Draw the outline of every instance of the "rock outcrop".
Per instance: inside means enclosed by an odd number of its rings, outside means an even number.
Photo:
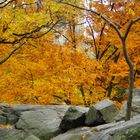
[[[53,138],[52,140],[83,140],[81,139],[90,140],[139,140],[140,138],[140,115],[139,115],[137,116],[136,116],[132,119],[131,120],[126,122],[124,121],[119,122],[115,123],[116,122],[97,126],[98,127],[82,127],[70,130]]]
[[[32,135],[36,136],[37,137],[42,140],[49,140],[50,138],[55,136],[62,132],[61,131],[59,127],[61,121],[65,113],[69,107],[67,106],[42,106],[24,105],[0,105],[1,114],[0,115],[0,121],[1,123],[0,124],[12,124],[16,128],[6,129],[1,128],[0,131],[0,140],[24,140],[24,138],[29,136]],[[9,118],[10,120],[11,116],[16,116],[13,119],[12,123],[9,123]],[[15,135],[13,136],[11,138],[11,135]],[[5,117],[5,119],[1,118],[4,117]]]
[[[84,107],[56,105],[49,106],[31,105],[12,105],[0,104],[0,140],[58,140],[122,140],[120,139],[127,140],[140,140],[140,99],[137,95],[137,98],[134,97],[133,102],[133,113],[132,111],[133,117],[130,121],[124,122],[126,121],[119,121],[116,119],[117,117],[122,120],[122,114],[125,115],[126,109],[125,105],[117,116],[113,119],[118,112],[113,102],[109,100],[104,100],[95,105],[93,105],[90,107]],[[114,122],[117,120],[118,122]]]

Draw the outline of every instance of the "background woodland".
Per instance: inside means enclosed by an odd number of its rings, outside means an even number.
[[[64,3],[70,3],[81,7],[85,7],[85,3],[83,1],[75,0],[64,1],[64,2],[52,0],[32,0],[20,1],[12,0],[8,1],[4,0],[0,2],[0,95],[0,103],[39,104],[58,104],[79,105],[83,105],[87,106],[100,101],[106,98],[113,100],[120,109],[122,103],[126,100],[125,91],[129,86],[129,68],[124,58],[120,39],[117,34],[109,24],[102,20],[101,16],[103,15],[113,22],[118,29],[123,33],[124,33],[130,21],[140,16],[140,2],[138,1],[125,2],[121,1],[113,2],[108,1],[108,4],[103,4],[102,1],[92,2],[87,6],[91,9],[94,9],[102,15],[97,16],[91,12],[79,9],[66,4]],[[136,22],[132,27],[129,32],[126,42],[129,55],[134,65],[134,87],[140,87],[140,22]],[[66,40],[61,44],[56,41],[60,37],[62,37]]]

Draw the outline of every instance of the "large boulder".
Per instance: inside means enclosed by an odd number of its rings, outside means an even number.
[[[86,113],[85,124],[88,126],[94,126],[99,125],[105,123],[105,120],[104,122],[103,117],[99,110],[96,110],[95,106],[93,104],[92,107],[91,105],[87,114]]]
[[[28,134],[32,134],[38,137],[42,140],[48,140],[52,137],[57,135],[62,132],[61,131],[59,128],[60,123],[62,118],[68,107],[64,106],[60,106],[58,107],[55,106],[51,107],[46,107],[46,109],[37,110],[31,111],[26,111],[22,112],[18,122],[16,123],[16,127],[17,129],[21,129],[28,133]]]
[[[66,131],[70,129],[75,128],[81,126],[83,126],[85,121],[85,115],[88,111],[88,108],[82,107],[70,107],[65,114],[61,122],[59,127],[60,127],[61,130]]]
[[[95,105],[96,110],[97,110],[102,114],[103,118],[103,120],[107,123],[112,122],[114,118],[118,113],[117,107],[116,106],[111,100],[107,99],[103,100],[100,102],[96,104]]]
[[[114,117],[117,115],[118,111],[116,106],[113,102],[108,99],[104,99],[106,100],[103,100],[100,102],[96,104],[91,106],[89,109],[88,113],[86,115],[85,124],[89,126],[93,126],[100,125],[100,124],[112,122]]]
[[[140,98],[135,96],[133,100],[133,111],[132,113],[134,117],[129,121],[123,121],[108,123],[106,122],[112,121],[113,116],[112,116],[114,109],[113,104],[110,100],[105,100],[89,108],[80,107],[58,106],[43,106],[13,105],[0,105],[0,118],[1,116],[0,122],[4,125],[0,125],[0,127],[6,127],[4,128],[0,128],[0,140],[51,140],[49,139],[58,140],[86,140],[125,140],[140,140],[140,115],[136,115],[140,113]],[[99,125],[95,127],[95,122],[99,121],[103,121],[108,124],[103,125]],[[94,127],[86,127],[82,126],[86,124],[86,120],[88,125],[92,124],[91,126],[94,124]],[[106,113],[110,113],[111,111],[110,121],[108,117]],[[5,124],[10,123],[15,125],[13,126],[5,125]],[[81,128],[74,128],[79,126]],[[64,131],[68,131],[65,134]]]
[[[106,99],[104,100],[103,100],[95,105],[96,110],[97,110],[102,114],[103,118],[106,123],[112,122],[114,118],[118,113],[118,111],[116,106],[111,100],[107,99]]]
[[[130,120],[126,122],[116,123],[118,125],[116,125],[112,127],[107,128],[109,129],[105,129],[99,132],[95,135],[94,135],[88,140],[95,140],[93,139],[98,140],[140,140],[140,115],[137,116]]]
[[[51,139],[54,140],[139,140],[140,138],[140,115],[137,116],[133,118],[129,121],[125,122],[126,121],[114,122],[110,123],[102,125],[101,125],[94,127],[82,127],[73,129],[68,131],[53,138]]]
[[[102,131],[106,130],[107,129],[112,128],[116,126],[121,125],[123,122],[122,121],[120,122],[115,123],[115,122],[107,124],[101,125],[94,127],[81,127],[70,130],[62,134],[60,134],[57,136],[51,139],[54,140],[90,140],[88,139],[94,140],[94,136],[95,136]]]

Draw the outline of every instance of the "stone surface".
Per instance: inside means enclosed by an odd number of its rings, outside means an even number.
[[[70,107],[65,114],[61,122],[59,127],[64,131],[68,131],[67,130],[81,126],[83,126],[85,122],[85,114],[87,113],[88,109],[89,108],[79,107]]]
[[[0,124],[6,124],[7,122],[7,121],[6,117],[5,117],[0,114]]]
[[[98,112],[104,119],[105,117],[103,113],[109,112],[111,104],[110,101],[105,101],[101,102],[96,105],[89,108],[79,107],[59,106],[60,105],[54,106],[44,106],[12,105],[9,106],[0,104],[0,112],[1,122],[15,124],[17,125],[8,126],[2,125],[0,126],[6,128],[0,128],[0,140],[51,140],[49,139],[56,140],[139,140],[140,138],[140,101],[139,97],[135,96],[133,100],[133,111],[132,113],[134,117],[129,121],[125,122],[125,121],[114,122],[102,125],[99,125],[95,127],[85,127],[85,116],[88,116],[88,113],[91,113],[88,119],[90,123],[94,120],[99,120],[98,115],[97,117]],[[68,131],[60,129],[60,124],[64,118],[69,121],[67,121],[64,126]],[[74,128],[74,127],[82,126],[78,128]],[[106,108],[108,110],[105,112]],[[112,109],[111,112],[112,114]]]
[[[112,127],[109,127],[109,128],[102,131],[90,138],[89,140],[94,140],[92,139],[99,140],[139,140],[140,138],[140,115],[139,115],[135,117],[129,121],[125,122],[119,123],[116,125]]]
[[[59,128],[60,123],[63,116],[67,109],[68,108],[64,106],[59,108],[55,108],[55,106],[52,108],[47,107],[46,109],[30,111],[26,111],[22,112],[19,120],[16,124],[16,128],[18,129],[22,129],[26,132],[30,132],[29,133],[39,137],[42,140],[48,140],[52,137],[57,135],[62,131]]]
[[[33,135],[31,135],[26,138],[23,140],[41,140],[39,138]]]
[[[0,132],[0,140],[24,140],[25,136],[25,135],[24,131],[20,130],[12,129],[5,129],[7,128],[3,129],[1,127]]]
[[[1,104],[0,109],[0,124],[14,124],[18,121],[18,117],[14,111],[11,107],[7,105],[3,105],[3,107]],[[3,119],[4,123],[2,121]]]
[[[7,114],[7,124],[14,124],[18,121],[19,117],[13,114],[9,114],[8,116]]]
[[[97,110],[96,109],[94,106],[90,106],[88,113],[86,115],[85,124],[88,126],[94,126],[105,123],[105,120],[104,122],[103,117],[101,113]]]
[[[83,140],[81,139],[88,140],[139,140],[140,138],[140,115],[138,115],[138,116],[127,122],[123,121],[110,123],[108,124],[101,125],[94,127],[82,127],[73,129],[68,131],[53,138],[51,139],[54,140]]]
[[[107,99],[103,100],[95,105],[96,110],[97,110],[102,114],[103,118],[103,120],[107,123],[112,122],[115,116],[117,115],[118,111],[116,106],[111,100]]]
[[[113,135],[112,139],[115,140],[140,140],[140,127],[135,127],[133,128],[129,128],[125,130],[121,131],[120,131],[116,134]]]
[[[92,132],[91,132],[89,127],[82,127],[80,128],[76,128],[68,131],[63,134],[61,134],[51,139],[54,140],[87,140],[92,136]]]
[[[138,98],[134,97],[132,101],[132,110],[131,117],[133,117],[139,114],[140,114],[140,97],[136,97]],[[126,113],[127,103],[125,102],[122,108],[118,114],[114,119],[116,121],[124,120],[125,118]]]

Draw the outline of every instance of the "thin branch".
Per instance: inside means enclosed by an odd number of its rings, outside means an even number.
[[[2,64],[10,58],[14,53],[16,51],[20,48],[25,44],[25,42],[21,42],[18,46],[13,49],[9,54],[0,61],[0,66]]]
[[[35,38],[39,38],[43,36],[52,30],[54,27],[59,21],[59,20],[55,22],[48,30],[49,31],[45,31],[47,32],[40,34],[42,35],[34,36],[32,35],[39,32],[40,32],[41,29],[46,28],[52,24],[52,22],[49,23],[49,22],[46,24],[36,28],[37,29],[32,30],[32,31],[21,34],[15,33],[13,33],[14,36],[21,37],[18,39],[16,39],[12,41],[7,41],[6,39],[2,38],[0,38],[0,44],[16,44],[23,40],[24,39]]]
[[[63,36],[66,40],[70,42],[70,39],[59,31],[55,29],[51,29],[56,33],[58,33],[58,34]]]
[[[7,0],[3,0],[5,1],[0,2],[0,5],[5,4],[3,3],[7,2]]]
[[[36,27],[36,29],[32,30],[32,31],[21,34],[15,33],[13,33],[13,35],[18,36],[23,36],[30,35],[34,33],[38,32],[42,29],[47,27],[52,24],[52,22],[50,23],[48,22],[47,24],[43,25],[39,26],[41,27]]]
[[[3,2],[0,3],[0,5],[2,5],[2,6],[0,6],[0,8],[3,8],[5,7],[14,1],[16,0],[10,0],[10,1],[8,1],[6,0]],[[4,5],[2,5],[3,3]],[[5,3],[5,4],[4,3]]]
[[[107,62],[114,54],[115,56],[115,54],[118,50],[118,48],[115,48],[115,49],[110,56],[108,56],[105,62]],[[118,56],[118,58],[120,54],[119,52]]]
[[[86,16],[86,20],[90,29],[93,40],[94,41],[95,51],[96,59],[97,57],[97,49],[96,42],[94,34],[94,32],[90,23],[87,17]]]
[[[106,46],[106,47],[102,52],[99,58],[100,61],[102,59],[104,55],[108,50],[111,46],[109,42]]]
[[[59,21],[60,20],[56,21],[57,22],[53,24],[48,30],[48,31],[40,35],[33,37],[32,35],[31,38],[35,38],[33,39],[39,38],[45,35],[51,31],[51,29],[52,31],[55,26],[56,24],[57,26],[57,24]]]
[[[100,48],[102,39],[103,34],[106,24],[105,22],[101,30],[100,35],[99,42],[97,55],[99,59],[100,53],[101,46]]]
[[[115,25],[116,24],[111,21],[106,17],[100,13],[91,9],[88,9],[84,7],[77,6],[77,5],[65,2],[62,1],[61,3],[64,4],[71,6],[84,11],[90,12],[98,16],[106,22],[112,27],[114,28],[120,38],[122,38],[122,34],[119,30],[117,26]]]
[[[134,24],[139,21],[140,21],[140,17],[137,18],[133,20],[130,21],[132,22],[130,22],[124,35],[124,39],[126,39],[131,28],[133,24]]]

